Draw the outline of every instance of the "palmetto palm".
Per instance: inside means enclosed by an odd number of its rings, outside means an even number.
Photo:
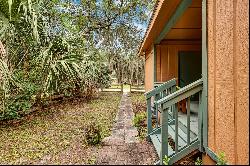
[[[8,29],[14,29],[16,28],[15,24],[21,21],[24,21],[30,24],[32,31],[33,29],[33,34],[36,39],[38,39],[37,22],[39,6],[40,2],[39,0],[0,0],[0,40],[4,34],[8,32]]]
[[[63,39],[59,38],[54,41],[54,42],[50,43],[49,47],[42,50],[38,60],[42,68],[42,70],[44,74],[45,79],[44,90],[47,91],[53,91],[53,92],[57,91],[59,86],[60,86],[60,82],[71,80],[77,82],[80,78],[81,80],[82,73],[81,75],[79,64],[82,60],[81,56],[76,54],[70,53],[70,47],[67,42]]]

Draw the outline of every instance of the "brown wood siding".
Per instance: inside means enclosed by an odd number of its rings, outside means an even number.
[[[161,59],[162,61],[161,54],[161,48],[158,44],[156,47],[157,53],[156,51],[157,55],[156,59],[157,63],[156,68],[157,69],[156,78],[157,82],[160,82],[161,80]]]
[[[248,17],[249,13],[249,0],[207,0],[207,9],[208,21],[207,25],[208,33],[208,146],[216,153],[224,151],[227,159],[230,164],[249,164],[249,129],[249,114],[248,110],[249,98],[248,93],[249,87],[248,82],[249,78],[248,74],[249,60],[249,56],[248,52],[249,46],[249,25],[248,27],[249,19]]]
[[[154,65],[153,50],[151,49],[150,51],[146,53],[145,64],[145,90],[146,92],[152,89],[153,89],[153,80],[154,78],[153,73],[154,69]]]
[[[158,46],[160,49],[159,51],[158,49],[157,60],[157,81],[160,82],[165,82],[174,78],[177,78],[178,80],[178,52],[181,51],[200,51],[201,49],[201,44],[200,42],[196,42],[188,41],[189,42],[183,41],[164,41]]]

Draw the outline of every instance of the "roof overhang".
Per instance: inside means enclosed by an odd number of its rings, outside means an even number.
[[[185,40],[200,39],[201,37],[201,0],[158,0],[156,3],[153,14],[152,13],[151,19],[146,32],[142,43],[141,44],[138,54],[143,55],[147,51],[155,44],[159,44],[163,40],[174,40],[187,39]]]

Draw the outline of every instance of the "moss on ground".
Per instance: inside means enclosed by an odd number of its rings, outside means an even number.
[[[120,93],[110,92],[102,92],[99,98],[87,102],[81,99],[75,99],[71,101],[64,101],[60,103],[54,104],[50,107],[39,110],[19,120],[8,122],[0,123],[0,164],[32,164],[46,156],[52,156],[51,158],[69,147],[73,142],[77,142],[83,150],[87,147],[82,140],[84,140],[83,132],[84,126],[92,121],[98,123],[101,127],[101,137],[103,138],[110,135],[110,131],[117,111],[120,100]],[[87,158],[82,158],[82,161],[76,161],[79,163],[85,163],[90,160]],[[62,163],[58,157],[58,161],[54,161],[54,163]]]

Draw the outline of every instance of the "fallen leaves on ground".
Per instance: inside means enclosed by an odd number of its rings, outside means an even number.
[[[83,131],[84,126],[91,121],[98,123],[102,126],[102,138],[103,138],[109,135],[118,107],[120,99],[120,93],[110,92],[102,92],[99,98],[91,100],[87,102],[82,99],[75,99],[71,101],[64,101],[52,105],[44,109],[36,111],[20,120],[17,120],[10,123],[4,123],[0,124],[0,164],[28,164],[39,163],[40,160],[45,160],[44,163],[61,164],[71,164],[76,163],[83,164],[93,161],[94,156],[89,152],[91,148],[84,144]],[[71,154],[71,158],[64,157]],[[82,152],[73,152],[79,150]],[[84,156],[77,156],[81,154]],[[77,148],[73,146],[78,146]]]

